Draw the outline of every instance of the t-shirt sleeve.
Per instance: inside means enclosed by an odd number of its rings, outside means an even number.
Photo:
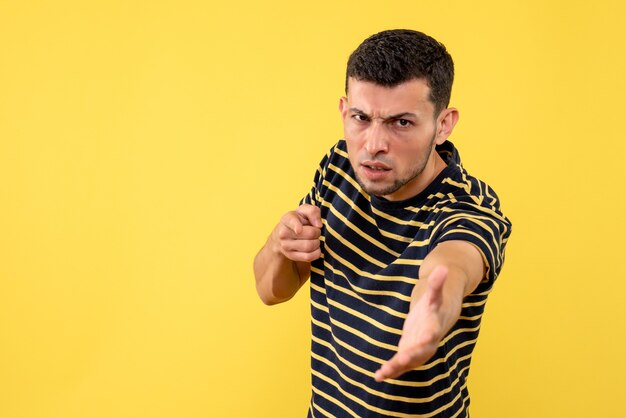
[[[312,186],[308,193],[300,200],[300,205],[304,204],[308,204],[312,205],[319,206],[320,198],[322,192],[324,188],[324,181],[328,167],[329,161],[334,151],[335,147],[333,147],[322,159],[314,175],[313,182]]]
[[[453,240],[459,240],[471,243],[478,249],[482,256],[486,266],[486,272],[485,276],[474,293],[478,293],[489,290],[500,273],[503,264],[506,244],[511,231],[511,222],[500,211],[498,207],[478,203],[473,202],[457,202],[442,209],[434,234],[431,238],[429,251],[442,242]]]

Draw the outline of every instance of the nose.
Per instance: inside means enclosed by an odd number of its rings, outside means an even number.
[[[389,142],[388,133],[387,133],[384,125],[379,121],[373,121],[370,126],[366,134],[365,143],[365,149],[371,156],[375,156],[380,153],[388,153]]]

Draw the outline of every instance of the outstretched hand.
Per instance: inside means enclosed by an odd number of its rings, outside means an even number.
[[[458,316],[460,309],[460,300],[457,309],[456,304],[452,304],[452,313],[449,306],[444,305],[444,287],[448,274],[448,269],[443,266],[437,266],[427,278],[423,288],[412,304],[404,324],[401,338],[399,344],[397,353],[376,372],[375,378],[378,382],[391,378],[397,377],[427,362],[435,353],[441,340],[452,324],[450,320],[452,315]]]

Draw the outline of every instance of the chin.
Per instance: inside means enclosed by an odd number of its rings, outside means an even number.
[[[367,194],[379,197],[385,196],[393,193],[398,190],[391,185],[372,184],[368,184],[360,180],[357,181],[361,187]]]

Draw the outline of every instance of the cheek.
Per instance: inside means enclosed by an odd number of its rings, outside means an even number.
[[[363,125],[351,120],[346,120],[348,121],[344,121],[343,127],[344,131],[344,136],[353,140],[356,141],[364,137],[368,128]]]
[[[354,142],[354,141],[351,137],[347,137],[345,138],[347,151],[349,159],[352,161],[355,153],[356,153],[356,148]]]
[[[354,129],[351,128],[348,124],[344,124],[344,136],[346,140],[355,138],[355,134]]]
[[[359,156],[358,158],[359,149],[360,149],[358,144],[354,139],[350,139],[346,138],[346,143],[348,158],[353,168],[358,164]]]
[[[353,132],[344,131],[345,135],[344,137],[348,151],[349,155],[357,153],[362,146],[361,135],[356,134]]]
[[[393,153],[395,160],[399,167],[410,167],[416,164],[421,160],[425,151],[423,146],[419,146],[412,142],[398,141],[393,144]]]

